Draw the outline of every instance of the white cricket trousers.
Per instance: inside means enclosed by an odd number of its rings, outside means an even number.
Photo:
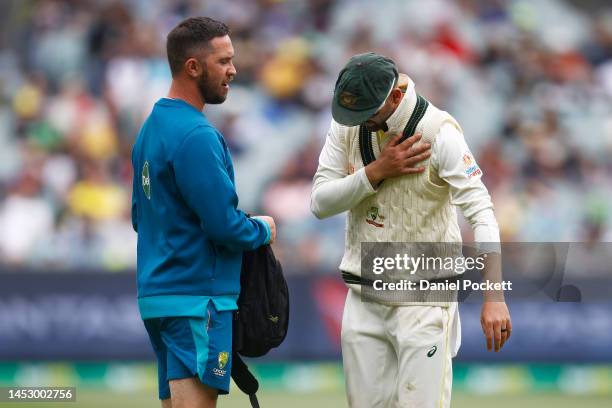
[[[456,315],[456,303],[450,308],[423,305],[411,306],[389,306],[372,302],[363,302],[359,294],[349,289],[346,299],[342,323],[341,342],[348,403],[350,408],[384,408],[391,407],[414,408],[450,408],[452,381],[452,348],[450,330]]]

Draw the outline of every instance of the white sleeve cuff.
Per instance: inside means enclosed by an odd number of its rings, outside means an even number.
[[[376,190],[372,185],[366,174],[365,167],[364,167],[360,169],[356,173],[361,181],[362,184],[365,189],[365,192],[371,194],[376,192]]]

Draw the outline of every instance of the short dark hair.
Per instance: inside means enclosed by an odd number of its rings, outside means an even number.
[[[215,38],[224,36],[230,33],[228,26],[223,23],[208,17],[192,17],[184,20],[177,25],[167,36],[167,41],[166,45],[168,60],[172,75],[174,76],[180,72],[185,61],[192,56],[195,49],[208,46],[210,41]]]

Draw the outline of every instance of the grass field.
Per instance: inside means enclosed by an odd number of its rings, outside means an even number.
[[[544,407],[567,408],[603,408],[612,406],[612,396],[577,396],[545,394],[479,396],[456,392],[453,396],[452,408],[478,408],[482,407],[507,408],[539,408]],[[0,403],[0,408],[36,407],[47,408],[60,406],[70,408],[133,408],[160,407],[159,403],[153,394],[144,392],[119,394],[95,390],[77,390],[77,403],[38,403],[34,404],[14,403]],[[259,398],[262,408],[313,408],[327,408],[346,407],[344,395],[340,393],[291,393],[277,391],[273,392],[262,392]],[[228,396],[221,397],[218,406],[222,408],[246,408],[250,406],[247,398],[237,391]]]
[[[454,367],[452,408],[536,408],[544,407],[567,408],[597,408],[612,407],[612,365],[558,365],[550,364],[530,365],[512,364],[500,365],[458,364]],[[157,397],[156,365],[149,362],[100,362],[16,363],[0,363],[0,386],[50,386],[76,386],[76,402],[10,403],[0,403],[0,408],[64,407],[69,408],[128,408],[161,407]],[[327,408],[346,407],[342,366],[337,362],[306,363],[302,362],[253,364],[252,368],[260,382],[259,400],[262,408]],[[220,397],[218,407],[223,408],[250,408],[247,397],[232,384],[231,395]],[[492,394],[481,395],[484,390]]]

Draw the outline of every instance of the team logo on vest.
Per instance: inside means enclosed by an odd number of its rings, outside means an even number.
[[[218,355],[218,368],[216,367],[212,370],[215,375],[220,376],[225,376],[227,371],[223,368],[225,368],[229,360],[229,353],[227,352],[220,352]]]
[[[427,355],[428,358],[430,358],[435,354],[437,350],[437,346],[434,345],[428,352]]]
[[[149,166],[148,161],[145,161],[142,171],[142,185],[145,196],[150,200],[151,198],[151,184],[150,179]]]
[[[377,207],[370,207],[367,214],[366,222],[371,225],[381,228],[384,228],[384,223],[381,222],[384,221],[385,217],[379,214],[379,211]]]

